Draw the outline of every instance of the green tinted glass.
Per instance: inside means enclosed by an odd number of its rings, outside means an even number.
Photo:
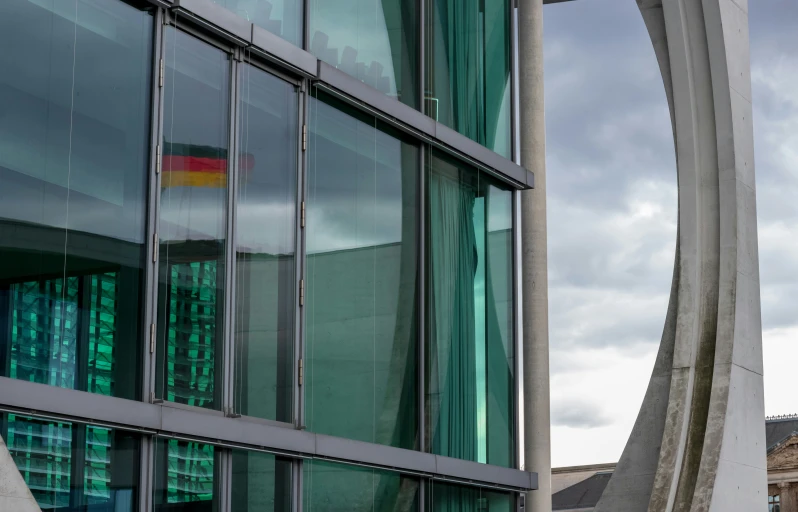
[[[414,512],[419,509],[418,496],[419,483],[416,479],[388,471],[332,463],[316,460],[309,460],[304,464],[303,497],[303,507],[309,512]]]
[[[427,379],[427,421],[431,453],[509,467],[514,466],[513,344],[512,321],[512,193],[482,173],[433,150],[428,169],[427,196]]]
[[[514,508],[514,497],[509,493],[495,491],[481,488],[469,487],[433,481],[427,491],[426,510],[432,512],[512,512]]]
[[[215,487],[216,478],[215,450],[212,445],[174,439],[158,439],[155,446],[154,491],[153,503],[155,512],[169,512],[173,511],[190,512],[211,512],[218,499]]]
[[[416,305],[417,301],[417,192],[420,148],[378,122],[326,97],[311,99],[307,214],[306,341],[305,354],[306,380],[304,384],[306,424],[310,431],[410,449],[416,448],[418,430]]]
[[[277,457],[271,454],[240,450],[232,450],[231,512],[287,512],[291,510],[291,464],[290,460]]]
[[[302,46],[303,0],[212,0],[213,2],[234,12],[244,19],[281,37],[297,46]]]
[[[511,157],[511,59],[510,0],[429,0],[426,5],[426,79],[425,106],[427,114],[447,126],[491,149],[507,158]]]

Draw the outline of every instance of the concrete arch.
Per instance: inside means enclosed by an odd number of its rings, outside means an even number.
[[[671,296],[659,352],[640,413],[616,470],[595,511],[599,512],[764,511],[767,505],[761,325],[747,0],[637,0],[656,52],[670,107],[677,158],[679,205],[678,237]]]

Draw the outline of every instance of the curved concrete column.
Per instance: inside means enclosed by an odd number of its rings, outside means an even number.
[[[765,511],[767,488],[758,253],[757,243],[747,0],[637,0],[657,55],[671,111],[677,157],[679,202],[678,239],[671,297],[659,353],[638,419],[616,470],[597,508],[596,512]]]
[[[29,512],[41,512],[40,508],[35,500],[21,475],[1,436],[0,438],[0,511]]]

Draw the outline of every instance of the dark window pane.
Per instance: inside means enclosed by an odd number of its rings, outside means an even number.
[[[140,350],[145,254],[153,16],[116,0],[37,2],[26,0],[0,1],[0,159],[0,376],[134,399],[140,395]]]
[[[419,147],[340,103],[315,98],[311,100],[311,137],[309,149],[306,300],[305,397],[306,425],[311,431],[410,449],[417,447],[417,335],[416,331],[417,245],[417,200]]]
[[[295,294],[295,237],[298,122],[298,94],[295,86],[248,65],[242,65],[240,76],[240,113],[238,199],[236,218],[236,291],[235,314],[236,366],[236,413],[287,422],[292,422],[293,357]]]
[[[512,193],[484,174],[433,150],[428,170],[427,225],[427,418],[431,453],[509,467],[515,465],[513,381],[514,356],[512,327],[513,311],[512,280]]]
[[[419,481],[415,479],[393,472],[361,467],[333,463],[317,460],[309,460],[304,463],[303,506],[309,512],[414,512],[419,509],[418,496]]]
[[[419,108],[418,94],[420,80],[418,70],[418,30],[417,1],[411,0],[310,0],[310,18],[311,52],[320,59],[394,98],[414,108]]]
[[[139,444],[138,436],[128,432],[80,424],[39,419],[11,414],[1,416],[3,427],[0,433],[6,439],[9,451],[16,465],[41,509],[67,512],[131,512],[138,510]]]
[[[267,30],[298,46],[302,47],[302,40],[303,0],[212,0],[213,2],[230,10],[254,24]]]
[[[514,495],[507,493],[479,488],[456,485],[434,481],[429,487],[427,494],[427,510],[431,512],[512,512],[514,508]]]
[[[426,104],[427,114],[449,127],[508,158],[511,156],[511,96],[510,77],[511,59],[510,0],[428,0],[426,16]]]
[[[165,33],[166,74],[164,88],[163,157],[160,194],[159,251],[158,352],[157,385],[158,396],[167,400],[207,408],[219,408],[221,355],[223,334],[224,274],[226,223],[230,65],[228,54],[169,26]]]
[[[155,512],[212,512],[218,509],[218,499],[215,484],[219,479],[216,475],[218,464],[215,463],[215,448],[211,445],[174,439],[157,439],[155,444],[154,493],[153,503]]]
[[[291,510],[291,461],[270,454],[240,450],[232,450],[232,473],[231,512],[287,512]]]

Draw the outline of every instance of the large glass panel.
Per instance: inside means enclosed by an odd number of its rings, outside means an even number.
[[[270,454],[243,450],[232,450],[232,473],[231,512],[287,512],[291,510],[291,461]]]
[[[414,512],[419,510],[418,496],[419,480],[397,473],[376,469],[339,464],[318,460],[309,460],[304,463],[303,498],[303,508],[309,512]]]
[[[427,492],[427,510],[431,512],[512,512],[514,508],[514,496],[510,493],[433,481]]]
[[[340,103],[324,96],[311,99],[306,240],[307,244],[305,382],[306,425],[310,431],[410,449],[416,448],[418,433],[416,300],[417,296],[417,194],[420,148],[394,131]]]
[[[427,423],[431,453],[508,467],[514,466],[513,340],[512,251],[512,193],[493,179],[443,154],[432,151],[428,168],[427,225],[427,390]]]
[[[133,399],[140,397],[140,350],[145,254],[153,15],[116,0],[67,0],[59,1],[5,0],[0,3],[0,195],[0,376]]]
[[[163,154],[159,215],[158,362],[156,383],[158,396],[170,401],[207,408],[219,408],[223,328],[227,185],[230,64],[228,54],[172,27],[167,27],[165,40],[166,74],[164,87]]]
[[[511,92],[510,81],[511,59],[510,0],[428,0],[426,15],[426,112],[434,119],[508,158],[511,156]]]
[[[215,462],[215,448],[211,445],[175,439],[157,439],[155,447],[154,490],[153,503],[155,512],[213,512],[218,510],[218,493],[214,484],[219,481],[216,475],[218,466]]]
[[[418,93],[420,85],[419,64],[417,0],[310,0],[310,18],[311,52],[320,59],[388,95],[414,108],[419,108]]]
[[[269,31],[298,46],[302,47],[303,0],[211,0],[217,4],[223,6],[256,25]]]
[[[236,299],[235,303],[236,385],[235,403],[237,413],[286,422],[292,422],[293,355],[295,296],[295,235],[298,134],[298,93],[295,86],[249,65],[242,65],[240,69],[240,114],[238,200],[236,218]]]
[[[7,442],[8,449],[17,467],[41,509],[67,512],[132,512],[138,509],[139,451],[139,437],[129,432],[81,424],[40,419],[10,414],[1,416],[2,427],[0,433]]]

